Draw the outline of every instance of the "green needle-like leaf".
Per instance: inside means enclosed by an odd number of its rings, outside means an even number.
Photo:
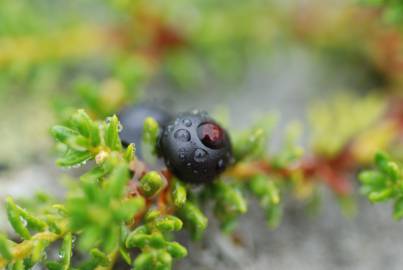
[[[7,260],[11,260],[13,258],[11,252],[8,240],[4,235],[0,234],[0,255]]]
[[[24,239],[30,239],[31,235],[29,231],[26,227],[25,220],[22,219],[19,209],[10,196],[6,200],[6,207],[9,221],[16,233]]]
[[[62,167],[69,167],[82,164],[88,160],[94,157],[95,156],[91,153],[87,151],[82,152],[74,151],[70,150],[62,157],[57,160],[57,165],[61,166]]]
[[[115,115],[111,117],[110,116],[105,132],[105,144],[112,150],[119,150],[122,148],[121,143],[119,138],[119,134],[120,124],[118,119],[116,115]]]
[[[151,117],[147,117],[144,122],[143,135],[143,140],[147,143],[152,144],[150,145],[155,145],[156,142],[158,137],[159,131],[159,126],[157,121]]]
[[[144,175],[140,181],[140,190],[145,196],[149,197],[153,196],[159,192],[163,186],[164,182],[161,176],[158,172],[152,171],[148,172],[145,176]]]
[[[185,203],[187,199],[187,193],[185,185],[181,182],[177,180],[175,180],[173,184],[171,194],[173,202],[176,207],[181,208]]]

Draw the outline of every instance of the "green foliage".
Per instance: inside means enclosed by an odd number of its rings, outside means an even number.
[[[66,239],[65,241],[72,237],[66,231],[66,220],[63,215],[52,206],[48,207],[41,215],[36,215],[17,205],[12,198],[8,197],[6,201],[6,205],[9,221],[15,231],[24,241],[18,244],[10,240],[7,240],[4,236],[0,236],[0,268],[7,266],[17,269],[29,269],[38,262],[45,260],[44,253],[49,244],[59,239]],[[66,252],[66,256],[70,257],[69,252],[66,247],[62,247],[60,252]],[[64,265],[68,264],[70,259],[66,257],[63,261]]]
[[[201,210],[193,203],[189,201],[188,201],[178,210],[178,214],[181,219],[182,219],[185,225],[190,231],[193,238],[194,239],[199,239],[201,238],[203,233],[207,227],[208,221],[207,217],[203,214]]]
[[[302,157],[303,153],[303,149],[299,146],[298,141],[301,136],[301,125],[297,122],[293,122],[286,127],[286,131],[283,139],[281,151],[275,155],[274,154],[271,162],[273,167],[279,169],[288,167],[297,161]]]
[[[0,254],[3,258],[7,260],[11,260],[13,257],[12,253],[11,252],[9,244],[9,240],[7,239],[5,235],[0,235]]]
[[[151,118],[152,117],[147,117],[144,122],[143,137],[144,142],[148,143],[154,146],[155,144],[156,146],[158,136],[159,134],[159,126],[155,119]]]
[[[385,109],[385,105],[382,98],[376,95],[370,95],[360,98],[356,98],[347,94],[343,94],[333,97],[329,102],[318,101],[310,108],[309,115],[310,125],[312,134],[311,143],[314,151],[324,156],[331,157],[337,153],[355,136],[359,134],[380,118]]]
[[[274,115],[269,115],[256,122],[253,127],[244,131],[240,133],[235,136],[234,141],[234,156],[237,161],[262,158],[265,154],[268,146],[268,140],[271,132],[273,128],[277,122],[277,117]]]
[[[385,21],[391,23],[396,23],[398,24],[403,22],[403,4],[401,1],[397,0],[361,0],[362,3],[369,6],[381,8],[382,12],[382,16]]]
[[[210,196],[214,201],[214,211],[215,215],[221,223],[221,227],[224,232],[231,232],[235,228],[237,219],[242,214],[246,213],[247,209],[247,203],[241,192],[240,186],[235,184],[226,183],[222,181],[217,181],[212,184],[210,192],[211,192]]]
[[[177,217],[170,215],[162,215],[158,210],[150,210],[145,217],[145,224],[138,227],[127,236],[125,243],[127,248],[139,248],[142,252],[136,259],[133,264],[133,269],[137,270],[156,269],[171,269],[172,261],[174,259],[182,258],[187,255],[187,250],[183,246],[176,242],[168,240],[169,233],[180,230],[182,227],[182,221]]]
[[[146,168],[147,161],[138,159],[133,143],[124,149],[119,139],[120,123],[116,116],[107,117],[105,121],[94,120],[83,110],[78,110],[62,125],[56,125],[50,130],[57,143],[60,156],[56,164],[63,167],[77,167],[88,163],[79,179],[69,183],[65,200],[56,202],[44,195],[39,195],[35,204],[26,203],[16,204],[12,198],[5,200],[9,222],[22,241],[16,242],[9,240],[4,235],[0,235],[0,267],[30,269],[38,263],[44,264],[50,269],[111,269],[119,258],[137,270],[156,269],[171,269],[174,260],[187,256],[186,248],[172,240],[175,232],[186,228],[194,239],[200,239],[207,227],[208,220],[202,209],[212,203],[215,215],[223,232],[230,233],[235,230],[239,217],[247,212],[248,206],[245,193],[256,197],[265,213],[268,226],[275,229],[281,221],[283,193],[293,186],[284,184],[284,180],[292,180],[298,176],[305,181],[303,168],[296,167],[303,150],[296,144],[300,136],[300,126],[294,123],[288,127],[281,148],[274,154],[267,153],[269,135],[275,121],[273,117],[265,118],[249,129],[239,133],[234,139],[235,164],[218,179],[195,190],[163,170]],[[403,207],[399,168],[385,156],[380,154],[376,158],[377,170],[364,172],[360,177],[364,191],[372,201],[395,200],[395,218],[403,218]],[[154,119],[148,117],[144,124],[143,142],[154,149],[160,132],[159,127]],[[47,259],[48,247],[57,243],[60,255],[57,261]],[[86,254],[85,259],[76,263],[71,257],[75,252]],[[133,259],[131,249],[139,250],[140,254]]]
[[[97,148],[101,143],[105,144],[110,143],[111,138],[108,138],[112,135],[105,131],[105,137],[101,140],[101,133],[97,123],[91,120],[89,116],[82,110],[80,110],[72,116],[68,126],[54,126],[51,130],[52,135],[61,143],[65,145],[66,149],[64,155],[56,162],[60,166],[67,167],[81,164],[90,159],[94,158],[98,151]]]
[[[126,150],[122,148],[119,137],[120,124],[116,116],[109,118],[104,122],[98,122],[91,119],[83,110],[78,110],[64,126],[56,126],[52,128],[52,134],[63,147],[62,155],[58,162],[59,166],[78,166],[91,159],[95,161],[91,169],[82,175],[79,181],[71,184],[66,200],[63,204],[57,204],[49,209],[41,207],[43,213],[38,215],[19,206],[9,197],[6,201],[7,211],[10,223],[16,232],[24,241],[18,244],[8,241],[2,236],[0,240],[0,248],[2,256],[0,260],[0,267],[9,266],[30,268],[35,264],[42,261],[50,269],[71,269],[71,257],[73,253],[73,238],[77,238],[78,248],[82,251],[90,252],[91,257],[78,268],[81,269],[94,269],[100,266],[112,265],[115,254],[124,249],[124,244],[122,240],[126,234],[123,228],[130,223],[133,217],[144,209],[145,203],[145,198],[138,196],[128,196],[128,182],[130,178],[130,165],[134,158],[134,146],[130,145]],[[45,253],[48,245],[62,238],[59,261],[47,261]]]
[[[278,186],[274,181],[269,179],[264,175],[256,175],[248,184],[248,188],[251,193],[258,198],[261,206],[264,210],[266,214],[267,223],[270,228],[276,228],[279,224],[281,220],[282,214],[281,200],[280,192]]]
[[[270,1],[233,1],[218,3],[211,1],[144,1],[110,0],[101,2],[79,1],[74,5],[60,3],[53,5],[35,4],[27,0],[16,1],[0,1],[0,42],[3,46],[0,54],[0,106],[7,103],[6,93],[14,93],[17,100],[24,97],[41,105],[38,101],[51,94],[61,123],[51,128],[51,133],[58,143],[58,165],[66,168],[81,167],[82,176],[68,183],[67,196],[63,199],[51,199],[43,197],[33,204],[6,198],[5,203],[9,222],[18,238],[12,242],[5,234],[0,234],[0,269],[31,269],[38,264],[45,265],[49,269],[112,269],[119,257],[135,269],[171,269],[173,261],[187,256],[187,249],[173,240],[174,233],[186,227],[194,239],[201,238],[209,222],[203,209],[211,203],[224,232],[233,232],[239,217],[248,211],[247,193],[256,197],[265,213],[269,227],[275,227],[281,222],[283,194],[288,186],[280,183],[292,179],[294,173],[305,179],[304,168],[296,168],[303,151],[297,144],[299,133],[298,125],[291,125],[278,152],[270,155],[267,150],[270,134],[275,122],[275,117],[266,117],[248,129],[233,136],[235,162],[220,178],[196,191],[150,162],[151,158],[156,159],[156,144],[161,129],[152,117],[145,120],[142,146],[144,159],[140,160],[136,155],[134,144],[124,148],[119,139],[120,123],[115,113],[123,107],[139,100],[144,86],[151,81],[152,73],[159,74],[161,70],[184,88],[205,82],[212,74],[224,79],[242,77],[245,73],[243,69],[251,57],[266,55],[278,34],[282,45],[284,33],[295,27],[279,15]],[[355,137],[375,121],[383,113],[384,105],[377,96],[353,100],[343,95],[330,105],[321,103],[313,106],[311,118],[314,152],[332,159]],[[362,190],[374,202],[392,200],[395,204],[394,216],[398,219],[403,218],[403,200],[400,168],[386,156],[379,154],[376,160],[377,169],[361,173]],[[398,22],[402,19],[403,6],[399,1],[367,0],[369,4],[380,7],[386,20]],[[88,18],[88,11],[93,12],[94,8],[100,8],[107,19],[101,23]],[[49,256],[55,248],[59,249],[59,258],[55,260]],[[73,254],[82,254],[84,259],[78,262],[72,259]],[[142,252],[136,258],[132,258],[132,248]],[[48,13],[54,14],[54,20],[47,20]],[[278,31],[280,23],[286,26],[284,31]],[[307,33],[311,30],[301,28],[297,32]],[[88,10],[79,10],[84,3]]]
[[[162,188],[164,183],[160,174],[154,171],[151,171],[141,178],[139,187],[141,192],[147,197],[151,197],[157,194]]]
[[[13,242],[0,235],[0,266],[29,269],[38,263],[45,264],[48,269],[87,269],[112,268],[119,256],[134,269],[171,269],[173,261],[187,256],[187,250],[180,244],[171,240],[174,232],[181,230],[183,226],[187,228],[194,239],[200,239],[208,224],[208,218],[202,213],[203,196],[208,196],[208,201],[214,201],[214,212],[219,221],[224,232],[230,232],[234,230],[238,217],[247,212],[247,202],[242,193],[251,185],[224,178],[206,186],[201,192],[192,192],[186,185],[175,178],[166,178],[160,171],[148,170],[137,179],[132,172],[135,162],[141,162],[135,155],[135,145],[130,145],[124,150],[119,139],[120,122],[116,116],[109,117],[104,121],[93,120],[84,110],[78,110],[62,125],[56,125],[50,131],[59,144],[60,154],[57,164],[64,167],[76,167],[88,162],[87,171],[82,174],[78,181],[70,183],[65,201],[49,206],[54,201],[44,195],[38,195],[38,204],[22,203],[33,207],[25,208],[18,205],[10,197],[6,201],[7,210],[10,223],[23,242],[18,243]],[[263,188],[256,195],[263,201],[270,197],[270,203],[262,203],[268,214],[270,222],[274,224],[279,196],[273,182],[267,181],[267,186],[260,182]],[[144,141],[154,148],[160,130],[154,119],[148,118],[145,122]],[[246,153],[244,158],[250,160],[265,156],[262,141],[250,150],[252,154]],[[48,247],[55,242],[59,242],[59,260],[47,260]],[[87,254],[86,259],[75,266],[71,257],[77,252]],[[134,259],[129,251],[134,248],[142,252]],[[78,245],[72,245],[75,240]]]
[[[67,233],[63,240],[63,242],[61,248],[59,252],[59,261],[48,261],[46,264],[47,268],[51,270],[66,270],[70,269],[70,266],[72,254],[72,246],[73,242],[72,235],[71,233]]]
[[[248,209],[246,194],[256,197],[265,213],[268,226],[275,229],[281,221],[283,193],[293,185],[281,184],[286,180],[293,180],[295,175],[303,177],[303,168],[296,167],[303,150],[296,144],[300,136],[299,124],[289,124],[281,148],[274,154],[268,154],[267,145],[275,120],[272,116],[264,118],[249,129],[239,133],[234,139],[235,163],[220,178],[196,190],[157,167],[147,168],[148,162],[137,157],[133,143],[124,149],[119,139],[120,124],[117,116],[107,117],[105,121],[99,121],[92,118],[83,110],[78,110],[67,120],[51,129],[51,133],[58,143],[59,158],[57,164],[63,167],[77,167],[87,163],[81,177],[69,183],[65,201],[51,199],[43,195],[38,197],[38,206],[22,202],[18,206],[10,197],[6,201],[9,222],[22,241],[14,242],[0,234],[0,267],[10,267],[28,269],[39,263],[44,264],[50,269],[111,269],[119,258],[137,270],[156,269],[171,269],[174,260],[187,256],[187,250],[180,244],[172,240],[175,232],[186,228],[194,240],[200,239],[207,228],[208,220],[203,211],[205,206],[213,205],[214,213],[223,232],[230,233],[235,230],[239,217],[246,213]],[[396,218],[401,216],[400,184],[391,185],[400,181],[394,165],[382,155],[376,159],[380,170],[376,175],[382,175],[385,183],[381,189],[371,184],[365,186],[371,200],[396,198]],[[153,118],[147,118],[144,124],[143,144],[155,149],[161,129]],[[47,259],[47,254],[54,243],[58,243],[60,256],[58,260]],[[77,262],[70,257],[77,253],[85,254],[85,259]],[[132,248],[141,252],[132,258]],[[150,151],[156,159],[155,151]],[[368,180],[362,180],[366,183],[373,183]],[[368,175],[361,178],[368,179]]]
[[[66,202],[66,208],[70,216],[70,227],[75,231],[82,231],[79,244],[82,248],[87,250],[95,247],[102,246],[102,250],[110,252],[117,248],[119,240],[121,225],[128,221],[144,207],[144,200],[140,197],[126,198],[125,190],[129,177],[128,169],[126,165],[116,165],[109,177],[105,177],[102,183],[98,183],[92,179],[89,181],[82,181],[80,188],[83,194],[75,194],[69,197]]]
[[[393,216],[395,219],[399,219],[403,218],[403,182],[401,169],[397,163],[393,161],[386,155],[382,153],[378,153],[375,158],[376,169],[363,171],[358,177],[362,184],[361,192],[368,197],[370,201],[375,203],[387,201],[393,201],[394,205]]]
[[[187,197],[187,192],[186,187],[183,183],[176,179],[173,181],[171,194],[172,200],[174,204],[177,208],[182,208],[182,206],[186,203]]]

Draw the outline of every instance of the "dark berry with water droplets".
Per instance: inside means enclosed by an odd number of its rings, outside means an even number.
[[[208,183],[215,179],[232,161],[232,149],[230,139],[227,132],[205,112],[192,111],[194,112],[181,113],[178,117],[167,124],[160,135],[158,148],[160,154],[163,158],[167,166],[177,177],[183,181],[191,183]]]
[[[122,143],[125,147],[132,143],[136,144],[136,152],[138,156],[141,156],[141,145],[143,130],[144,122],[147,117],[151,117],[155,119],[162,128],[165,125],[172,119],[172,115],[166,111],[159,107],[149,104],[140,104],[124,108],[118,115],[118,116],[123,128],[119,135]]]

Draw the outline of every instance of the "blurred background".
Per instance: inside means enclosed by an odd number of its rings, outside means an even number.
[[[271,112],[280,116],[279,125],[275,128],[270,147],[276,152],[289,124],[298,121],[302,127],[299,141],[306,152],[328,157],[336,155],[351,138],[361,133],[399,101],[403,82],[403,6],[399,1],[311,0],[252,0],[248,1],[172,0],[77,0],[73,1],[43,0],[0,1],[0,201],[6,196],[29,197],[38,192],[52,193],[63,198],[63,189],[59,179],[67,172],[55,167],[53,142],[49,135],[49,129],[52,124],[65,121],[67,116],[77,108],[85,108],[94,118],[103,119],[129,105],[146,102],[155,103],[174,111],[198,108],[207,110],[218,117],[236,132],[251,125],[260,116]],[[343,215],[343,204],[326,188],[318,187],[321,195],[320,209],[313,215],[307,212],[305,202],[289,198],[282,224],[276,231],[268,230],[258,207],[252,205],[248,214],[240,222],[237,241],[221,234],[212,220],[203,242],[193,243],[183,237],[191,251],[188,259],[178,263],[178,269],[399,269],[403,266],[403,226],[390,218],[389,206],[372,206],[356,191],[353,196],[358,211],[352,216]],[[388,148],[384,134],[370,137],[375,143],[358,151],[364,167],[378,148]],[[7,221],[1,211],[0,230],[8,230]],[[398,141],[392,147],[397,157],[402,149]]]

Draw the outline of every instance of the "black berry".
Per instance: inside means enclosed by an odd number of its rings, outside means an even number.
[[[186,182],[195,183],[208,183],[215,179],[232,161],[232,151],[230,139],[227,132],[209,116],[204,112],[193,111],[181,114],[175,119],[168,123],[163,130],[160,136],[159,143],[159,151],[163,158],[168,168],[180,179]]]
[[[144,121],[147,117],[151,117],[155,119],[162,128],[165,125],[172,119],[172,115],[164,110],[156,106],[148,104],[138,104],[140,105],[131,106],[124,109],[118,114],[118,116],[123,128],[120,134],[120,138],[122,143],[125,147],[132,143],[136,144],[136,152],[138,156],[141,156],[141,143],[143,131]]]

